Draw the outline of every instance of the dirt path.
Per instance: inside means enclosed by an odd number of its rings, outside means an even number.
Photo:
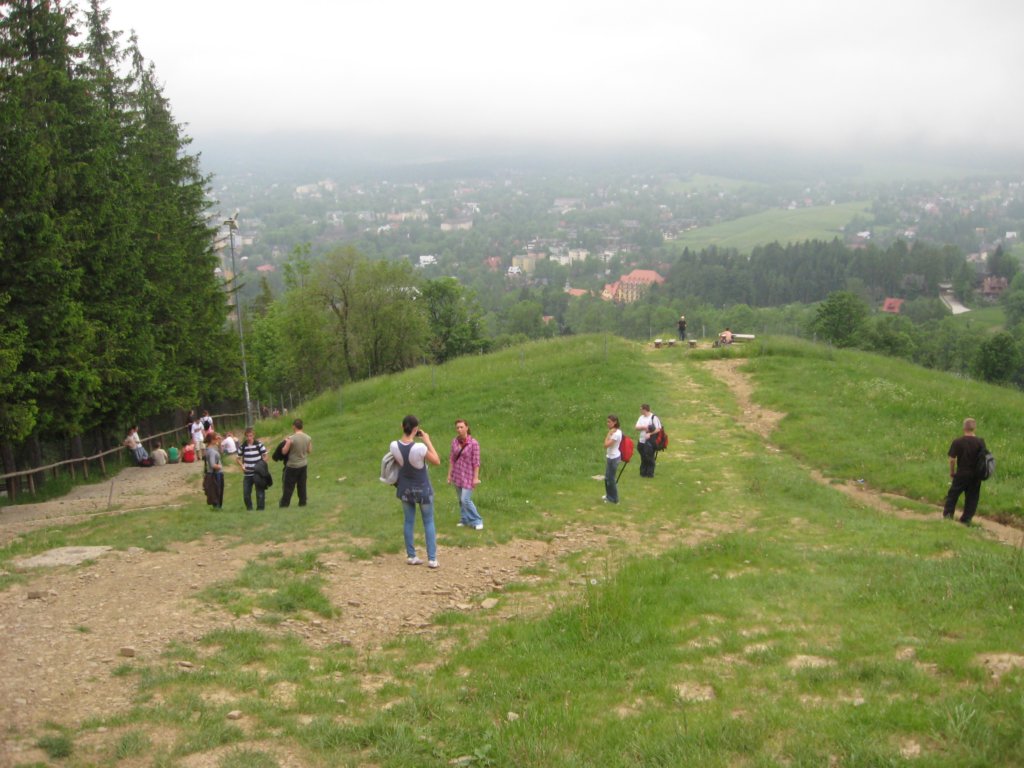
[[[202,464],[177,463],[159,467],[144,468],[132,467],[126,468],[109,481],[77,486],[63,497],[45,502],[0,508],[0,546],[21,533],[44,526],[79,522],[97,515],[115,514],[175,504],[182,496],[196,493],[202,481]]]
[[[438,532],[442,568],[409,567],[401,555],[354,561],[342,551],[348,540],[292,542],[286,544],[242,545],[209,537],[160,552],[110,550],[83,567],[67,566],[32,570],[28,583],[0,592],[0,670],[0,720],[6,727],[0,737],[0,767],[43,759],[33,745],[38,728],[47,721],[73,725],[87,718],[129,709],[135,686],[133,677],[113,675],[118,666],[157,663],[172,643],[191,644],[214,629],[226,627],[298,634],[315,648],[341,642],[368,652],[401,634],[434,632],[432,617],[444,611],[485,611],[499,619],[547,612],[582,583],[562,565],[569,555],[581,553],[583,562],[593,561],[592,578],[602,579],[628,554],[662,551],[681,544],[695,545],[746,524],[739,512],[724,519],[706,518],[688,522],[685,529],[633,530],[618,523],[614,526],[575,525],[558,533],[550,541],[516,540],[500,545],[458,549],[445,548],[445,531]],[[238,618],[195,598],[203,588],[234,578],[247,562],[268,551],[288,554],[327,547],[321,559],[326,595],[341,614],[333,619],[287,620],[275,629],[260,622],[260,611]],[[82,488],[62,499],[4,511],[3,525],[25,530],[100,514],[117,514],[177,503],[183,495],[199,494],[199,470],[181,467],[124,470],[112,483]],[[537,593],[521,590],[502,592],[509,582],[536,582],[548,579],[550,587]],[[550,572],[545,577],[521,572],[544,563]],[[482,599],[497,593],[494,606]],[[111,486],[114,502],[108,512]]]
[[[435,632],[432,617],[443,611],[486,611],[497,620],[548,612],[579,586],[580,575],[570,576],[562,562],[580,552],[589,578],[605,578],[629,554],[658,552],[679,545],[696,545],[745,526],[752,512],[737,511],[725,517],[688,520],[683,527],[664,526],[657,531],[579,524],[561,531],[549,541],[515,540],[502,545],[446,549],[444,531],[439,532],[442,566],[438,571],[409,567],[399,555],[356,561],[344,554],[342,539],[244,546],[210,537],[183,544],[167,552],[109,551],[86,567],[65,566],[34,571],[28,582],[0,593],[0,721],[6,726],[0,737],[0,767],[44,759],[32,746],[37,729],[47,721],[73,725],[87,718],[128,709],[135,689],[133,678],[111,674],[120,664],[154,664],[174,641],[189,645],[216,628],[249,628],[295,633],[317,648],[340,642],[371,652],[399,634]],[[293,553],[326,546],[329,552],[321,557],[328,599],[341,610],[335,619],[287,620],[275,630],[260,622],[259,612],[236,618],[195,598],[205,587],[234,578],[247,562],[266,552]],[[201,471],[195,464],[125,470],[108,483],[79,487],[62,499],[0,510],[0,528],[5,541],[35,527],[77,521],[101,514],[145,513],[148,508],[173,505],[199,493]],[[734,391],[741,408],[740,422],[768,441],[781,416],[752,402],[753,387],[738,368],[742,361],[721,360],[706,365]],[[839,484],[809,469],[815,480],[844,491],[866,505],[896,515],[917,517],[886,502],[886,496],[852,483]],[[1022,532],[981,519],[984,529],[1009,544],[1020,545]],[[503,591],[506,584],[545,581],[548,587],[538,591]],[[535,575],[540,563],[550,569],[546,576]],[[497,594],[494,605],[482,599]]]
[[[738,370],[745,361],[734,359],[723,359],[706,362],[706,366],[718,378],[727,384],[735,396],[741,409],[740,423],[763,438],[769,445],[771,433],[785,414],[765,409],[753,402],[753,386],[748,377]],[[850,480],[841,481],[827,477],[816,469],[807,467],[809,474],[816,482],[838,490],[865,506],[906,519],[921,519],[922,515],[914,513],[890,503],[889,499],[896,500],[901,498],[894,494],[880,492]],[[1010,546],[1024,547],[1024,531],[979,516],[973,518],[989,535]],[[936,508],[936,516],[941,515],[941,510]]]

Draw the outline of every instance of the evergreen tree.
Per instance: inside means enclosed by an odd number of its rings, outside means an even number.
[[[20,0],[0,4],[0,215],[0,278],[5,306],[0,318],[0,340],[8,350],[5,366],[13,371],[4,393],[0,438],[17,442],[34,432],[81,433],[84,413],[101,391],[89,358],[93,329],[86,320],[80,292],[83,221],[89,212],[82,209],[82,179],[91,160],[88,130],[80,130],[95,117],[86,84],[72,78],[76,52],[69,42],[73,34],[70,13],[51,3]]]
[[[12,0],[0,3],[0,307],[0,368],[4,373],[0,403],[0,436],[8,458],[10,444],[40,437],[77,436],[97,425],[120,431],[124,420],[191,403],[206,393],[224,394],[214,381],[232,386],[239,380],[237,350],[225,325],[227,306],[223,287],[213,272],[217,262],[206,220],[206,180],[157,83],[152,65],[146,65],[134,40],[127,51],[121,49],[101,0],[91,0],[85,17],[86,37],[81,47],[76,47],[75,10],[50,1]],[[132,65],[126,76],[120,72],[128,59]]]
[[[158,407],[178,406],[241,391],[241,370],[238,344],[226,322],[228,310],[225,288],[214,273],[220,262],[213,248],[213,231],[206,221],[208,178],[201,173],[198,156],[187,153],[190,140],[175,121],[156,78],[154,68],[144,60],[133,37],[128,48],[131,62],[127,151],[137,225],[130,248],[140,261],[142,316],[155,319],[150,394]]]

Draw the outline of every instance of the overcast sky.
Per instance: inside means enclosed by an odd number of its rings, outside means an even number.
[[[542,140],[552,142],[699,145],[741,142],[793,144],[803,148],[849,148],[871,143],[910,142],[919,145],[967,145],[1024,151],[1023,45],[1024,3],[1020,0],[541,0],[292,0],[288,3],[265,0],[108,0],[112,29],[137,32],[143,55],[154,63],[177,118],[196,139],[223,134],[335,129],[374,135]]]

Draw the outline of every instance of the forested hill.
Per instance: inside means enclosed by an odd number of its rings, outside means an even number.
[[[14,446],[27,440],[39,451],[38,439],[69,438],[72,452],[81,455],[83,435],[95,430],[122,433],[129,420],[194,403],[223,390],[238,391],[238,348],[227,327],[228,303],[208,221],[207,181],[181,127],[177,124],[154,71],[133,40],[125,42],[107,26],[108,14],[95,2],[80,16],[66,3],[11,2],[0,13],[0,409],[0,438],[5,468],[12,468]]]

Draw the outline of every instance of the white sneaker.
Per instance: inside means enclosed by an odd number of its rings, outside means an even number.
[[[481,522],[482,523],[478,523],[474,526],[475,530],[483,530],[484,526],[485,525]]]
[[[434,560],[429,560],[428,563],[428,567],[432,569],[436,569],[439,568],[439,563],[436,559]]]
[[[407,565],[419,565],[423,563],[421,559],[415,556],[407,558]]]
[[[458,524],[457,522],[457,527],[464,527],[467,525],[463,522],[459,522]]]

